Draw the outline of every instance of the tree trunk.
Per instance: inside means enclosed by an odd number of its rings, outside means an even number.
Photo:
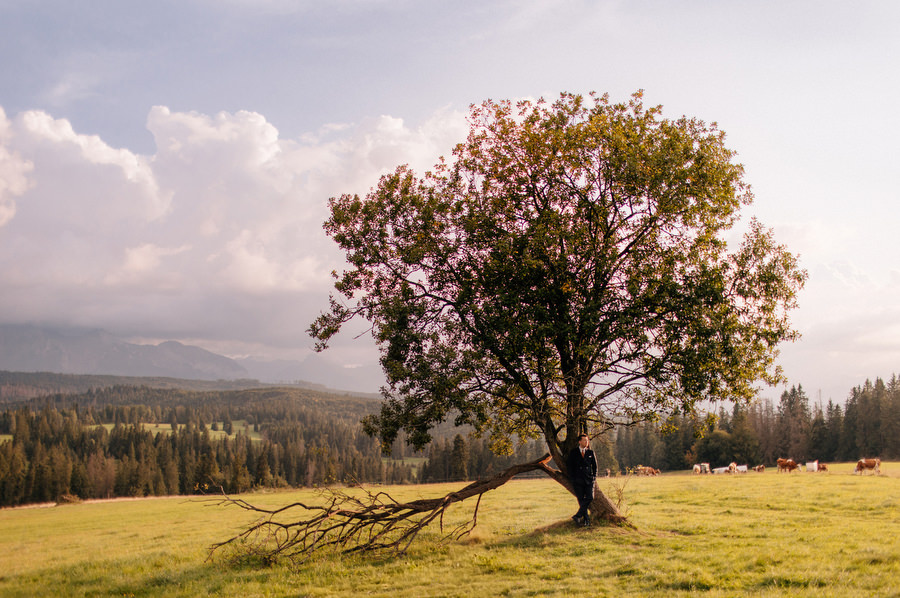
[[[627,518],[621,512],[613,502],[606,496],[595,480],[594,485],[594,497],[589,509],[591,520],[595,522],[604,521],[617,524],[622,524],[627,522]],[[575,491],[567,474],[562,471],[553,469],[545,465],[546,461],[550,456],[549,454],[544,457],[542,469],[552,478],[558,483],[564,487],[575,497]]]
[[[603,492],[595,480],[594,487],[594,497],[589,507],[589,511],[592,521],[602,520],[618,524],[626,523],[627,519],[613,502]]]

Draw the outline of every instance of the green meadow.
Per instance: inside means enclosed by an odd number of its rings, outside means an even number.
[[[321,555],[300,565],[281,563],[268,567],[234,564],[223,554],[208,558],[208,546],[236,532],[253,517],[241,510],[182,497],[110,501],[0,510],[0,596],[388,596],[392,598],[432,596],[763,596],[900,596],[900,463],[884,463],[882,475],[852,475],[852,464],[832,465],[829,473],[758,474],[698,476],[685,472],[652,477],[623,477],[600,480],[611,496],[621,498],[635,528],[597,527],[577,530],[568,519],[575,509],[574,499],[549,479],[515,480],[483,496],[475,532],[461,541],[441,544],[437,528],[421,535],[405,555],[365,556]],[[316,500],[315,490],[247,494],[244,498],[258,505],[279,506],[297,500]],[[435,497],[462,487],[462,483],[385,488],[399,498]],[[472,505],[453,505],[444,525],[454,525],[470,515]]]
[[[215,422],[217,430],[207,429],[211,439],[221,439],[232,437],[237,433],[241,433],[253,440],[258,441],[262,439],[262,435],[251,425],[245,420],[234,420],[232,423],[233,428],[231,436],[224,431],[224,422]],[[170,423],[153,422],[141,424],[143,428],[153,434],[162,433],[167,435],[172,433],[172,428]],[[97,424],[110,431],[117,425],[113,423],[107,423],[105,424]],[[4,435],[0,435],[0,441],[4,440]],[[7,436],[11,440],[12,436]]]

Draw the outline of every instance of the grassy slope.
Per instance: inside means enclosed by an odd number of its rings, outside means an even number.
[[[231,435],[226,434],[224,430],[224,422],[216,422],[218,425],[218,430],[212,430],[210,425],[207,429],[209,433],[210,438],[214,440],[218,439],[233,438],[239,432],[253,440],[258,441],[262,440],[262,435],[258,432],[245,420],[232,420],[233,430]],[[171,434],[172,429],[170,423],[157,423],[143,423],[143,429],[154,435],[161,432],[166,435]],[[116,424],[108,423],[106,424],[100,424],[109,431],[113,430]],[[3,440],[4,436],[0,434],[0,443]],[[10,434],[9,438],[11,441],[12,437]]]
[[[468,540],[446,546],[436,545],[432,532],[415,543],[406,557],[384,559],[323,557],[294,569],[284,564],[267,569],[227,565],[221,558],[206,562],[206,546],[227,536],[250,517],[240,511],[205,505],[182,498],[151,499],[0,511],[0,596],[392,596],[624,596],[886,596],[900,596],[900,464],[888,463],[882,476],[850,476],[851,465],[833,466],[828,474],[749,474],[731,477],[673,474],[652,478],[620,478],[604,483],[613,495],[622,490],[636,530],[602,528],[574,529],[568,521],[575,502],[550,480],[516,480],[487,495],[482,502],[477,529]],[[394,488],[390,491],[404,498],[439,495],[461,486],[457,484]],[[308,495],[309,491],[249,495],[251,502],[278,506]],[[450,519],[466,516],[465,504],[452,510]]]

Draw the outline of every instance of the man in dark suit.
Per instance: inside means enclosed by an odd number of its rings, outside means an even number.
[[[579,505],[578,512],[572,517],[579,526],[588,526],[590,521],[588,508],[594,497],[594,485],[597,472],[597,463],[594,453],[589,446],[589,438],[587,434],[580,434],[578,441],[578,446],[572,450],[567,459],[568,474],[573,485]]]

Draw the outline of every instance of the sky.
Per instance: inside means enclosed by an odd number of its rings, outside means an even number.
[[[662,105],[665,118],[694,117],[718,124],[744,168],[756,200],[743,211],[743,222],[756,215],[798,258],[810,275],[792,320],[803,338],[780,351],[788,386],[762,390],[775,402],[786,387],[801,384],[812,401],[844,401],[853,387],[900,371],[900,244],[893,230],[898,225],[897,142],[900,137],[900,3],[885,1],[569,1],[533,0],[440,2],[403,0],[185,0],[156,2],[0,0],[0,322],[101,328],[139,343],[178,340],[233,357],[304,360],[313,349],[307,326],[327,305],[332,271],[343,269],[342,255],[322,230],[329,197],[371,190],[379,176],[406,162],[421,173],[465,138],[467,108],[486,99],[555,98],[562,92],[601,92],[618,102],[643,89],[645,105]],[[324,357],[348,369],[377,365],[377,352],[361,325],[339,337]]]

